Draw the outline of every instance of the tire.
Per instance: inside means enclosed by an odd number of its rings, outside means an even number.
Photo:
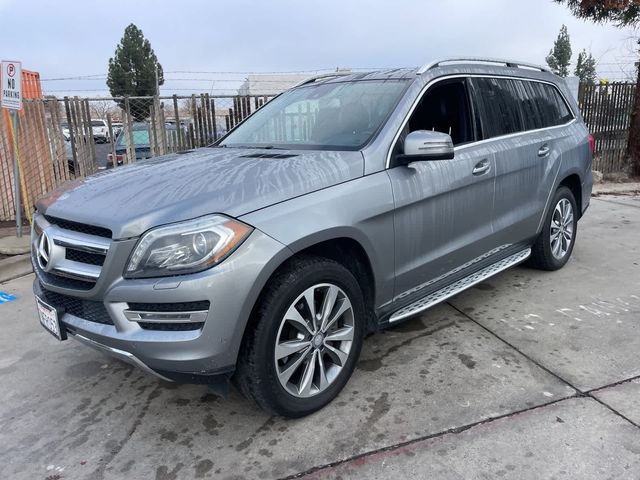
[[[360,353],[365,332],[366,320],[363,296],[357,281],[349,270],[333,260],[320,257],[301,257],[290,262],[269,281],[256,308],[244,338],[239,357],[234,381],[244,395],[268,412],[287,417],[302,417],[320,409],[333,400],[346,384],[354,369]],[[338,318],[323,334],[322,305],[330,291],[335,294],[333,306],[326,319]],[[318,324],[317,333],[312,332],[307,298],[314,298],[315,309],[322,315],[316,318]],[[303,349],[278,359],[292,345],[304,345]],[[348,337],[350,333],[353,339],[339,342],[330,339]],[[287,320],[296,316],[297,311],[304,322]],[[324,382],[320,372],[325,372]],[[313,361],[314,369],[308,366]],[[296,361],[303,361],[296,367]],[[304,295],[313,292],[311,297]],[[279,346],[276,355],[276,342]]]
[[[550,208],[545,217],[542,230],[532,247],[532,252],[528,262],[530,266],[543,270],[552,271],[560,269],[568,262],[574,247],[577,235],[577,208],[574,196],[569,188],[561,186],[556,192],[552,200]],[[558,243],[551,240],[552,230],[555,235],[563,235],[565,239],[558,250]],[[567,218],[563,215],[562,210],[566,206],[570,207],[571,220],[567,222]],[[558,229],[559,221],[565,224]],[[571,239],[566,243],[567,233]]]

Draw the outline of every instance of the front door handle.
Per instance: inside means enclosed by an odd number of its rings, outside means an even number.
[[[549,145],[545,144],[538,150],[538,156],[541,157],[545,157],[549,155],[550,151]]]
[[[487,173],[490,169],[490,164],[489,160],[485,159],[476,164],[472,171],[473,175],[481,175]]]

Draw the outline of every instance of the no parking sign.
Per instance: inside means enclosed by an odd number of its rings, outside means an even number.
[[[2,86],[1,107],[13,110],[22,110],[22,71],[21,62],[15,61],[8,61],[2,60]]]

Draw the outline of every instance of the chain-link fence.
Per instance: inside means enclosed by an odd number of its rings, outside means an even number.
[[[137,160],[208,145],[223,136],[238,123],[275,96],[273,91],[267,95],[230,96],[210,95],[102,98],[56,97],[25,101],[23,110],[17,114],[16,143],[14,148],[11,122],[6,111],[0,114],[0,221],[15,220],[14,150],[18,153],[22,209],[27,220],[37,198],[67,180],[85,177],[98,171],[132,163]],[[600,86],[581,87],[580,103],[586,122],[596,139],[595,168],[605,173],[624,170],[627,164],[626,149],[634,87],[631,83]],[[316,112],[299,110],[285,113],[270,124],[270,137],[293,141],[308,136],[316,117]]]
[[[27,219],[36,199],[67,180],[86,177],[100,170],[113,168],[142,159],[205,146],[222,137],[237,124],[271,99],[275,95],[224,96],[203,94],[187,96],[99,98],[55,97],[25,101],[23,110],[18,114],[15,150],[12,140],[12,125],[8,114],[0,115],[0,221],[15,220],[13,151],[17,151],[20,170],[22,206]]]

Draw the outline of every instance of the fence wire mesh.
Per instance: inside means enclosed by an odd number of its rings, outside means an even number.
[[[28,219],[36,199],[68,180],[83,178],[99,171],[133,163],[137,160],[205,146],[220,138],[276,95],[274,91],[261,95],[211,95],[93,98],[68,97],[62,98],[50,97],[25,101],[23,110],[17,114],[16,144],[20,168],[20,186],[23,217]],[[631,84],[581,86],[579,102],[586,122],[597,141],[593,167],[605,174],[627,169],[626,148],[635,86]],[[15,220],[14,168],[11,120],[6,110],[0,114],[0,221]],[[317,112],[297,110],[287,113],[270,124],[270,137],[293,140],[308,136]]]
[[[143,159],[205,146],[214,142],[271,99],[275,95],[226,96],[203,94],[202,95],[110,98],[49,97],[24,101],[24,109],[18,113],[16,135],[22,184],[21,195],[24,214],[29,215],[37,198],[50,191],[65,181],[85,177],[101,170],[116,168]],[[11,119],[5,110],[0,117],[0,221],[15,220],[14,168]]]

